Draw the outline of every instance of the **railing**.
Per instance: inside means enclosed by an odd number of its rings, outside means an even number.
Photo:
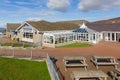
[[[63,74],[62,74],[60,70],[55,63],[54,66],[59,76],[60,80],[65,80],[65,78]]]
[[[55,68],[53,63],[48,54],[46,55],[47,57],[47,61],[48,69],[50,73],[52,80],[60,80],[59,76]]]
[[[31,59],[40,60],[41,58],[41,61],[44,56],[44,53],[34,48],[26,48],[28,49],[24,48],[19,48],[21,47],[16,48],[9,46],[11,47],[0,47],[0,56],[7,56],[5,57],[9,56],[7,57],[21,58],[26,58]]]
[[[0,56],[10,57],[19,58],[25,59],[23,58],[28,59],[32,60],[30,59],[35,60],[42,60],[44,57],[47,57],[47,63],[48,67],[52,80],[64,80],[64,76],[62,74],[60,70],[54,62],[53,59],[52,61],[48,54],[46,55],[48,56],[45,56],[45,53],[40,51],[39,49],[35,49],[31,48],[27,49],[21,48],[5,47],[0,47]]]

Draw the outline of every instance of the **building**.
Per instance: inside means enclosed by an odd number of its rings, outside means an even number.
[[[97,31],[98,33],[99,31],[102,35],[102,40],[107,41],[120,42],[120,23],[116,23],[102,24],[96,24],[94,23],[90,24],[92,23],[86,25],[90,26],[88,27],[90,28]]]
[[[69,44],[75,42],[85,42],[94,43],[94,44],[98,43],[103,40],[107,41],[111,41],[120,42],[120,28],[119,24],[98,24],[88,23],[87,26],[83,23],[81,26],[71,23],[54,22],[38,21],[26,21],[19,26],[13,31],[11,32],[14,32],[15,38],[19,41],[29,42],[40,45],[40,46],[53,47]]]
[[[97,43],[101,40],[101,36],[100,33],[87,27],[85,24],[82,24],[80,28],[72,30],[62,31],[54,31],[56,32],[53,31],[44,33],[43,36],[43,44],[44,46],[55,47],[63,45],[68,44],[75,42],[87,42],[96,44]]]
[[[16,36],[15,30],[22,24],[19,23],[7,23],[7,27],[6,32],[7,37],[12,38],[10,39],[14,39]]]
[[[52,32],[55,31],[53,32],[60,31],[58,32],[62,31],[66,31],[74,29],[80,27],[77,25],[68,23],[64,24],[66,23],[62,23],[56,22],[52,23],[44,21],[27,21],[23,23],[14,31],[17,32],[17,37],[19,40],[20,41],[30,42],[33,43],[41,45],[43,44],[43,35],[48,32]]]

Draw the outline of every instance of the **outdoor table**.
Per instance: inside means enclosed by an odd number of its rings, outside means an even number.
[[[72,79],[73,80],[87,79],[94,79],[107,80],[107,76],[108,78],[107,73],[106,75],[103,71],[99,70],[87,70],[83,71],[73,71],[71,75]]]
[[[107,65],[109,66],[113,65],[116,69],[118,64],[116,61],[114,57],[110,56],[93,56],[91,59],[91,60],[95,65],[98,70],[98,66],[100,65],[101,66]]]
[[[86,62],[86,58],[79,56],[65,56],[63,59],[64,63],[66,68],[71,67],[84,67],[86,71],[87,66]]]

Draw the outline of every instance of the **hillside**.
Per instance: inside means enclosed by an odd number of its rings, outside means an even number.
[[[84,23],[88,23],[88,21],[86,20],[72,20],[70,21],[61,21],[58,23],[67,23],[76,24],[79,25],[77,24],[82,24],[84,21]]]
[[[92,23],[96,23],[99,24],[97,23],[102,24],[111,24],[116,23],[120,23],[120,17],[116,17],[118,18],[107,19],[109,20],[103,20],[94,22]]]

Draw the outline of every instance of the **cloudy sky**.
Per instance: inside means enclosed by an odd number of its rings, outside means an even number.
[[[120,17],[120,0],[0,0],[0,27],[4,27],[6,24],[7,23],[19,23],[23,22],[27,20],[41,20],[54,21],[58,21],[75,20],[79,20],[84,19],[90,21],[95,21],[99,20],[112,18],[116,17]]]

